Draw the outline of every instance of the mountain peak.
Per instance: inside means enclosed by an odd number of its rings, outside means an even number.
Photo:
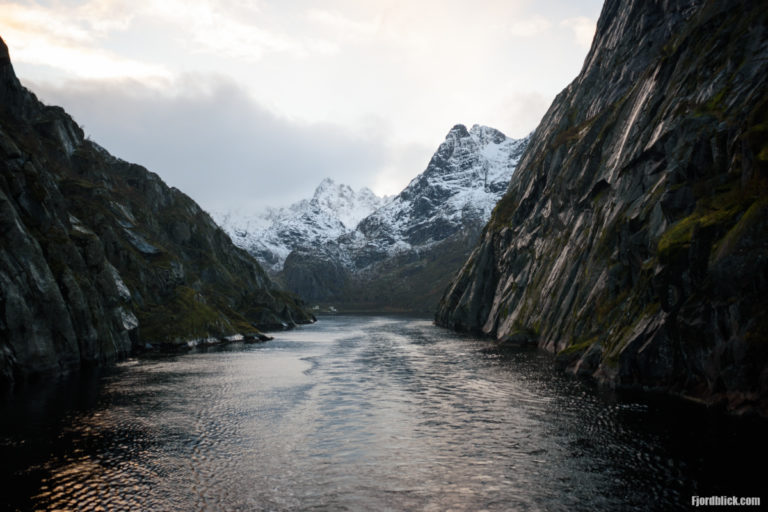
[[[317,187],[316,190],[329,188],[334,186],[336,185],[335,181],[331,178],[329,177],[325,177],[320,183]]]
[[[329,194],[332,194],[336,191],[344,187],[344,184],[338,185],[332,178],[326,177],[321,181],[315,189],[313,196],[314,199],[318,199]]]
[[[20,101],[18,98],[20,93],[23,89],[18,79],[15,74],[10,58],[9,49],[0,36],[0,105],[4,106],[12,106]]]
[[[475,138],[483,144],[491,143],[499,144],[503,142],[507,139],[507,136],[500,131],[494,128],[477,124],[474,124],[469,132],[469,136]]]
[[[5,43],[1,36],[0,39],[0,66],[7,65],[5,64],[10,64],[10,58],[8,46]]]
[[[469,136],[469,132],[467,130],[466,126],[462,124],[455,124],[451,129],[448,134],[446,138],[450,138],[454,137],[463,138]]]
[[[446,142],[454,142],[463,139],[471,138],[480,144],[485,145],[490,143],[499,144],[507,140],[507,136],[500,131],[494,128],[474,123],[469,131],[464,124],[456,124],[451,128],[446,137]]]

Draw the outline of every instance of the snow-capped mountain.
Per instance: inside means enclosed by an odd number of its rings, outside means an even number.
[[[403,287],[409,292],[403,296],[421,298],[427,303],[439,294],[457,268],[447,268],[465,260],[482,227],[488,220],[495,205],[505,192],[513,172],[527,145],[528,139],[511,139],[493,128],[475,125],[468,131],[464,125],[456,125],[450,131],[424,170],[398,195],[360,221],[356,228],[324,243],[301,247],[291,253],[285,261],[282,277],[288,288],[312,302],[334,301],[358,304],[367,301],[378,306],[405,307],[398,295]]]
[[[388,198],[377,197],[370,189],[365,187],[356,192],[347,185],[335,183],[332,179],[326,178],[317,187],[311,199],[305,199],[284,208],[271,208],[262,214],[246,217],[242,217],[232,213],[222,214],[215,214],[217,222],[227,231],[234,243],[254,255],[269,271],[276,272],[282,269],[284,261],[290,252],[301,247],[313,247],[334,240],[355,229],[359,221],[383,205]]]

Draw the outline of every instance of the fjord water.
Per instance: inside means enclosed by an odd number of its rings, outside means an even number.
[[[680,401],[643,396],[619,397],[553,371],[551,356],[531,349],[494,350],[492,342],[454,334],[420,318],[340,316],[323,318],[317,324],[278,334],[275,340],[261,345],[234,345],[185,355],[155,356],[129,361],[102,375],[84,376],[33,387],[5,401],[0,422],[0,464],[4,485],[4,509],[158,510],[665,510],[689,507],[692,495],[759,495],[765,476],[759,469],[767,458],[764,421],[727,417]]]

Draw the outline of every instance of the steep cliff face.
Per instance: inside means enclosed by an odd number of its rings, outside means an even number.
[[[477,125],[468,130],[464,125],[456,125],[451,129],[423,172],[416,176],[401,193],[360,221],[355,228],[328,242],[297,248],[285,260],[284,270],[279,276],[289,289],[314,302],[331,303],[346,310],[393,310],[432,313],[451,275],[468,256],[494,206],[505,190],[527,143],[527,139],[511,139],[493,128]]]
[[[20,84],[14,74],[5,44],[0,40],[0,289],[0,384],[6,384],[34,373],[65,371],[86,364],[100,364],[123,357],[136,347],[148,343],[183,343],[194,339],[217,337],[312,320],[295,298],[275,289],[260,267],[248,254],[232,245],[229,239],[187,195],[165,185],[157,175],[111,156],[103,148],[84,138],[82,130],[61,108],[45,106]]]
[[[728,405],[730,409],[768,411],[768,72],[768,10],[759,2],[608,0],[603,8],[592,47],[579,76],[555,100],[534,135],[503,199],[496,207],[481,242],[443,295],[435,321],[457,329],[481,331],[503,340],[534,341],[547,350],[558,353],[558,362],[571,371],[612,385],[658,389]]]

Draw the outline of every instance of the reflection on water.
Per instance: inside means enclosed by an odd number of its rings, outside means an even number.
[[[9,488],[2,501],[5,509],[166,510],[664,510],[689,507],[691,495],[759,496],[764,484],[762,472],[751,470],[766,461],[765,421],[723,417],[675,400],[612,396],[552,371],[550,356],[528,349],[495,352],[488,341],[469,338],[432,326],[429,321],[386,317],[331,317],[314,325],[281,334],[265,345],[237,345],[192,354],[131,360],[102,375],[85,376],[28,390],[2,406],[0,424],[0,471]]]

